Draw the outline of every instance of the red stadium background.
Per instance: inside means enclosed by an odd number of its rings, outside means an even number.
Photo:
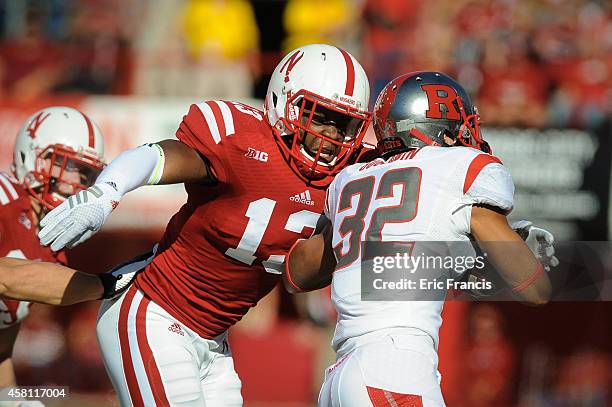
[[[41,107],[58,104],[76,107],[90,115],[102,128],[108,161],[125,149],[172,136],[189,104],[211,98],[237,99],[259,108],[271,71],[284,51],[308,42],[328,42],[345,48],[362,60],[372,82],[372,95],[397,74],[418,69],[437,69],[457,77],[475,97],[485,123],[484,135],[512,173],[517,187],[517,208],[512,219],[526,218],[551,229],[560,240],[610,240],[610,178],[612,118],[612,10],[609,2],[534,0],[515,2],[497,0],[424,2],[419,0],[229,1],[166,0],[153,7],[152,2],[107,0],[12,1],[0,1],[0,169],[9,171],[15,134],[26,117]],[[612,406],[612,302],[553,303],[537,309],[511,303],[474,303],[450,301],[445,305],[439,352],[443,392],[449,407],[512,406]],[[277,288],[231,331],[231,340],[246,406],[314,406],[324,370],[334,359],[329,345],[334,322],[328,290],[294,297]],[[71,401],[48,405],[100,406],[117,405],[98,353],[94,330],[98,303],[58,309],[35,305],[24,323],[14,353],[20,385],[70,385]],[[96,274],[150,248],[161,235],[166,222],[186,197],[182,186],[148,187],[127,196],[99,234],[68,254],[71,266]],[[240,22],[233,28],[224,23],[228,17]]]

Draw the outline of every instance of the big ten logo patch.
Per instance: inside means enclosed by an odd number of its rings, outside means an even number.
[[[254,149],[254,148],[249,147],[246,153],[245,152],[245,157],[249,158],[263,162],[267,162],[269,157],[268,153]]]

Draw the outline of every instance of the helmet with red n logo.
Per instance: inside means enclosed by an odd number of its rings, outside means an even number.
[[[360,145],[372,117],[368,111],[369,93],[369,83],[364,70],[357,60],[347,52],[337,47],[323,44],[311,44],[293,50],[282,59],[273,72],[267,92],[264,108],[267,120],[272,127],[280,148],[300,173],[310,179],[319,179],[336,173],[344,167],[351,156]],[[313,124],[319,119],[330,122],[342,133],[340,137],[332,137],[322,132],[315,130]],[[314,147],[306,145],[305,138],[317,138],[319,143],[314,143]],[[326,154],[332,150],[334,154]]]
[[[104,165],[103,159],[104,151],[102,135],[96,124],[87,116],[74,108],[57,106],[43,109],[30,116],[25,122],[19,131],[15,142],[12,169],[14,175],[29,193],[48,210],[58,206],[66,197],[92,185]]]
[[[413,72],[398,77],[387,84],[377,99],[374,110],[374,128],[380,150],[386,157],[411,148],[416,148],[428,145],[441,146],[467,146],[490,152],[489,146],[482,138],[480,131],[480,117],[468,94],[460,84],[445,74],[438,72]]]

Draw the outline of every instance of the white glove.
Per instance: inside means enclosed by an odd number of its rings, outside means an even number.
[[[520,235],[539,261],[543,264],[546,271],[550,271],[550,268],[558,266],[559,262],[558,258],[555,255],[555,250],[553,245],[554,241],[554,237],[552,233],[544,229],[533,226],[533,222],[523,220],[513,223],[511,227]]]
[[[65,247],[70,249],[87,240],[102,227],[110,213],[118,204],[121,196],[111,183],[99,183],[68,198],[61,204],[46,215],[42,220],[40,224],[41,229],[38,234],[41,244],[46,246],[50,244],[53,251],[59,251]]]

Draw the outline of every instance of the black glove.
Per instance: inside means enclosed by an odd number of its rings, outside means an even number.
[[[113,268],[111,271],[97,275],[101,282],[104,288],[104,292],[101,299],[113,299],[119,296],[128,289],[136,277],[153,259],[157,250],[157,245],[152,249],[154,250],[138,256],[127,262],[121,264]]]

